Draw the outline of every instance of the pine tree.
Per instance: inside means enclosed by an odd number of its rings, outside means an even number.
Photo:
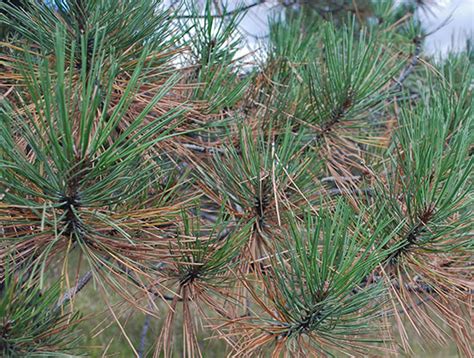
[[[415,14],[425,2],[361,1],[285,3],[270,18],[269,34],[255,54],[239,56],[244,41],[239,24],[246,12],[265,1],[231,8],[215,1],[166,3],[160,0],[27,0],[0,4],[2,34],[0,68],[0,355],[7,357],[85,354],[83,322],[97,322],[101,331],[113,323],[134,356],[205,356],[221,357],[378,356],[412,353],[415,340],[425,347],[455,344],[459,355],[472,357],[472,168],[473,164],[472,49],[439,60],[423,55],[423,43],[428,35]],[[87,285],[102,309],[82,318],[76,307]],[[142,333],[130,332],[127,322],[145,314]],[[224,342],[219,352],[206,351],[203,336]],[[148,328],[158,321],[159,330]]]

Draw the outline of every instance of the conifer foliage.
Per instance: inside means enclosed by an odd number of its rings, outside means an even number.
[[[81,327],[90,321],[103,325],[92,313],[82,318],[76,307],[85,286],[92,287],[108,318],[100,332],[115,324],[131,354],[141,357],[210,356],[205,338],[224,342],[217,356],[254,357],[357,356],[413,353],[413,340],[427,347],[454,344],[460,356],[472,357],[472,169],[473,165],[472,54],[464,51],[436,60],[423,55],[423,42],[428,35],[415,14],[425,2],[360,1],[297,4],[282,1],[269,21],[269,32],[257,51],[241,57],[244,40],[239,24],[247,10],[262,5],[265,1],[231,7],[219,2],[167,2],[159,0],[26,0],[0,3],[1,36],[0,79],[0,355],[5,357],[86,354]],[[126,322],[140,311],[146,316],[141,333],[130,331]]]

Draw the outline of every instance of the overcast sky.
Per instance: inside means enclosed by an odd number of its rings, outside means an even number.
[[[459,46],[464,46],[466,40],[469,36],[474,37],[474,0],[438,0],[439,6],[431,8],[434,14],[429,14],[419,13],[424,25],[427,30],[435,29],[452,13],[452,20],[438,31],[428,37],[426,44],[426,51],[433,53],[445,53],[449,48],[453,46],[453,39],[455,48],[459,48]]]
[[[427,32],[429,32],[437,28],[451,15],[451,20],[444,26],[427,38],[425,45],[425,51],[432,54],[442,54],[451,48],[459,48],[464,46],[468,37],[474,35],[474,0],[436,0],[438,5],[430,7],[430,12],[425,12],[421,11],[419,15]],[[269,1],[253,8],[247,13],[241,24],[242,32],[258,36],[262,36],[266,34],[267,30],[267,17],[275,2]],[[249,38],[249,44],[252,49],[256,46],[255,41]],[[250,4],[256,0],[246,0],[245,3]],[[236,0],[236,4],[243,3]],[[230,1],[227,3],[231,4],[234,2]],[[247,52],[244,49],[241,53]]]

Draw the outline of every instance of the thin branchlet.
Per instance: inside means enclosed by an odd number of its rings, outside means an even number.
[[[64,217],[63,221],[66,227],[66,234],[77,233],[83,233],[84,226],[77,212],[82,207],[80,189],[82,182],[88,171],[91,164],[88,158],[82,159],[79,157],[75,157],[75,164],[69,174],[64,192],[59,199],[60,206],[58,207],[64,211]]]
[[[193,267],[187,271],[180,279],[179,283],[181,287],[191,284],[192,284],[195,279],[199,278],[201,273],[199,268],[195,267]]]
[[[286,331],[282,335],[285,337],[289,337],[295,334],[299,335],[304,333],[310,331],[314,330],[320,322],[322,316],[321,311],[318,307],[318,309],[309,310],[307,314],[300,319],[297,323],[290,325]]]
[[[426,232],[426,226],[433,217],[435,213],[435,209],[434,205],[428,205],[420,214],[418,217],[418,222],[409,232],[405,237],[402,244],[395,252],[391,254],[387,261],[391,264],[396,264],[401,256],[405,254],[410,251],[410,249],[417,245],[419,241],[419,237]]]
[[[322,125],[321,130],[322,133],[327,133],[338,123],[344,118],[347,112],[353,104],[354,96],[354,92],[351,90],[349,90],[343,102],[332,110],[329,117],[329,120]]]
[[[271,183],[266,179],[264,179],[260,189],[261,190],[257,189],[257,192],[254,198],[253,209],[253,214],[257,221],[256,224],[259,227],[255,227],[256,230],[263,227],[265,223],[266,215],[268,207],[270,204],[270,197]]]

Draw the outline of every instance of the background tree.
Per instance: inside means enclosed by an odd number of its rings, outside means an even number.
[[[114,339],[127,345],[104,345],[104,355],[115,349],[122,356],[301,356],[382,355],[412,353],[415,336],[424,346],[454,344],[460,355],[471,357],[472,251],[472,56],[470,48],[438,62],[422,55],[425,33],[415,14],[419,2],[396,5],[391,1],[281,3],[269,23],[270,33],[256,54],[239,57],[242,40],[238,25],[245,11],[264,2],[234,8],[207,0],[202,7],[190,2],[165,3],[158,0],[24,1],[21,7],[11,1],[0,4],[2,28],[9,28],[1,45],[0,198],[0,351],[3,357],[84,354],[90,333],[80,327],[97,326],[98,336],[112,324],[121,334]],[[85,293],[100,303],[94,313],[80,320],[77,312]],[[218,349],[208,350],[204,336],[223,342]],[[130,324],[139,321],[139,332]]]

